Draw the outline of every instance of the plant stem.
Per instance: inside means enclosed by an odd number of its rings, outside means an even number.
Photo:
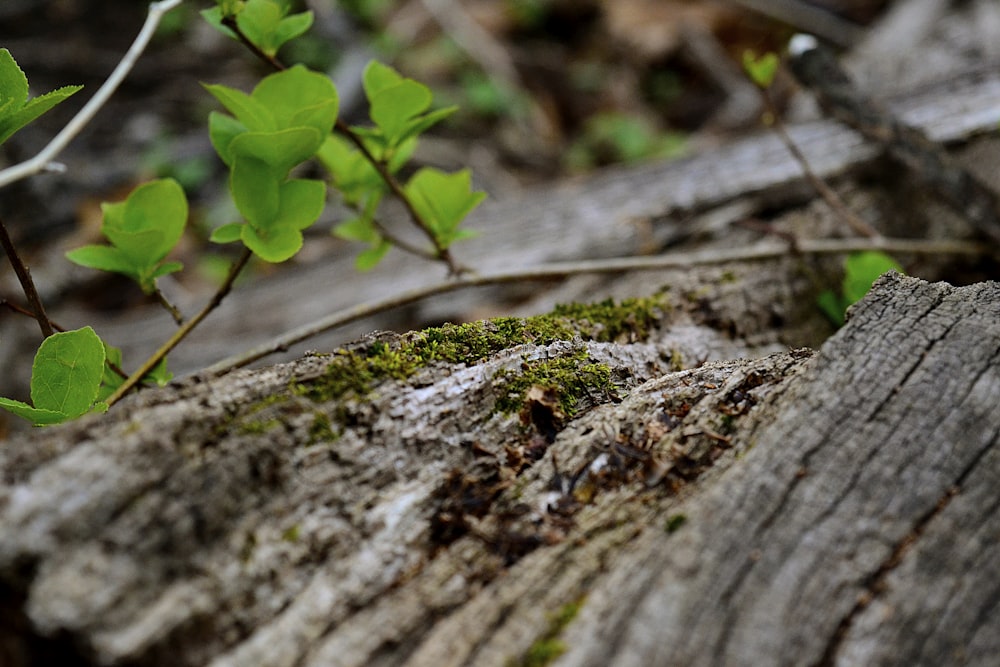
[[[174,304],[170,302],[157,286],[154,290],[153,295],[164,309],[168,311],[168,312],[174,320],[176,324],[180,326],[184,324],[184,319],[183,315],[178,308]]]
[[[812,186],[837,216],[845,222],[856,233],[869,238],[876,238],[881,235],[866,222],[853,213],[836,192],[825,183],[812,169],[806,157],[801,151],[788,132],[779,114],[768,89],[761,89],[767,112],[772,120],[772,127],[791,154],[801,167],[806,178]]]
[[[342,119],[338,118],[335,125],[335,129],[350,140],[375,169],[394,195],[404,206],[411,220],[431,241],[434,245],[436,258],[448,266],[450,275],[457,276],[468,271],[466,267],[461,266],[455,261],[448,248],[440,243],[433,231],[416,210],[397,179],[391,174],[385,164],[373,156],[364,144],[362,140]]]
[[[208,303],[193,317],[176,330],[174,334],[148,359],[135,371],[124,382],[106,401],[109,407],[117,402],[149,373],[209,314],[217,307],[231,290],[236,279],[252,255],[249,249],[244,248],[241,254],[231,267],[224,281]]]
[[[801,239],[793,243],[764,242],[750,247],[684,251],[649,256],[553,263],[492,274],[468,274],[445,281],[403,292],[376,302],[362,304],[336,312],[288,332],[241,354],[227,358],[207,368],[204,373],[218,375],[244,366],[272,354],[284,351],[294,344],[357,320],[422,300],[429,297],[471,287],[558,279],[580,274],[604,274],[692,267],[737,262],[763,261],[784,257],[794,253],[806,255],[845,254],[858,251],[875,250],[903,254],[938,254],[987,255],[996,251],[983,244],[950,240],[930,241],[879,237],[873,238],[824,239]]]
[[[46,313],[27,266],[19,255],[3,221],[0,218],[0,241],[20,283],[24,294],[32,311],[32,315],[39,325],[43,338],[51,336],[54,332],[52,325]]]

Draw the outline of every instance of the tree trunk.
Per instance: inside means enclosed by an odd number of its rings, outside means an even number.
[[[145,392],[101,416],[33,433],[0,449],[0,547],[2,662],[6,665],[540,665],[989,665],[1000,655],[1000,512],[1000,361],[1000,285],[989,283],[960,288],[890,274],[852,311],[850,321],[817,351],[799,350],[734,362],[746,343],[708,327],[697,298],[659,297],[602,315],[571,313],[525,324],[507,320],[415,334],[373,336],[336,353],[214,379],[194,377],[166,390]]]

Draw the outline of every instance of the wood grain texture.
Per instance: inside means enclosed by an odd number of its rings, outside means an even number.
[[[318,401],[288,387],[320,383],[330,358],[320,357],[141,395],[111,415],[45,431],[0,449],[0,575],[8,632],[0,637],[8,665],[56,655],[67,664],[142,665],[506,665],[544,647],[560,649],[559,665],[990,664],[998,647],[997,541],[1000,468],[1000,361],[1000,284],[959,288],[891,275],[853,312],[848,325],[818,350],[775,354],[752,361],[721,361],[671,373],[667,355],[699,340],[683,337],[684,315],[667,314],[652,339],[628,345],[564,341],[512,349],[470,365],[434,365],[405,381],[384,382],[365,399]],[[499,369],[582,353],[613,368],[618,397],[591,393],[548,443],[537,416],[495,415]],[[338,438],[316,430],[318,416],[330,421]],[[542,456],[522,466],[528,451]]]

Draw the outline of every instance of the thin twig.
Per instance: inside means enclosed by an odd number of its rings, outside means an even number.
[[[38,323],[43,337],[46,338],[52,335],[54,331],[30,274],[30,270],[19,255],[3,221],[0,219],[0,241],[20,283],[24,294],[32,311],[32,316]]]
[[[273,56],[266,53],[250,39],[246,35],[239,26],[234,16],[224,16],[221,21],[222,25],[230,29],[241,43],[253,53],[257,57],[274,69],[278,71],[283,71],[288,68]]]
[[[124,382],[106,401],[109,407],[115,403],[140,382],[148,374],[209,314],[218,306],[230,291],[236,279],[250,258],[252,253],[249,249],[245,249],[231,267],[223,283],[210,300],[197,314],[176,330],[172,336],[148,359],[135,371]]]
[[[335,125],[335,129],[346,137],[362,154],[372,165],[397,199],[401,201],[411,220],[431,241],[434,245],[437,259],[447,264],[450,275],[457,276],[467,272],[467,268],[460,265],[455,261],[448,248],[442,244],[426,222],[415,209],[410,199],[399,182],[389,171],[385,164],[374,157],[367,148],[362,140],[342,119],[338,118]]]
[[[429,297],[471,287],[547,280],[581,274],[607,274],[700,266],[742,261],[763,261],[787,256],[790,252],[788,243],[765,242],[748,248],[731,248],[696,251],[682,251],[660,255],[544,264],[539,266],[491,274],[467,275],[400,293],[380,301],[362,304],[336,312],[288,332],[241,354],[227,358],[207,368],[204,373],[218,375],[247,365],[317,335],[360,319],[419,301]],[[859,251],[874,250],[903,254],[944,254],[977,255],[989,254],[994,251],[983,244],[950,240],[932,241],[878,237],[868,238],[797,240],[795,251],[802,254],[842,254]]]
[[[158,287],[154,287],[153,295],[161,306],[171,315],[175,322],[179,326],[184,324],[184,318],[178,307],[169,301],[162,291]]]
[[[394,233],[378,220],[373,218],[372,223],[378,234],[395,246],[409,253],[430,261],[438,261],[439,259],[436,254],[425,249],[412,244]]]
[[[47,146],[31,159],[0,171],[0,187],[48,169],[54,159],[83,129],[105,104],[132,68],[148,44],[164,15],[181,4],[181,0],[164,0],[151,3],[146,21],[132,45],[116,68],[97,92]]]
[[[788,132],[774,104],[768,89],[761,89],[767,112],[772,120],[772,127],[798,164],[809,182],[812,186],[837,216],[846,222],[854,232],[870,238],[876,238],[880,236],[879,232],[855,214],[832,188],[827,185],[812,169],[808,161]]]

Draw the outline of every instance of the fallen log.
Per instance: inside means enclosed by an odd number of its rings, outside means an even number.
[[[599,312],[565,311],[554,317],[372,336],[337,352],[211,379],[194,376],[163,390],[142,392],[105,414],[15,439],[0,449],[0,644],[3,664],[160,665],[559,665],[989,664],[1000,651],[999,561],[1000,397],[1000,284],[956,288],[889,274],[851,314],[848,324],[817,351],[799,350],[734,362],[744,341],[708,326],[671,293]]]

